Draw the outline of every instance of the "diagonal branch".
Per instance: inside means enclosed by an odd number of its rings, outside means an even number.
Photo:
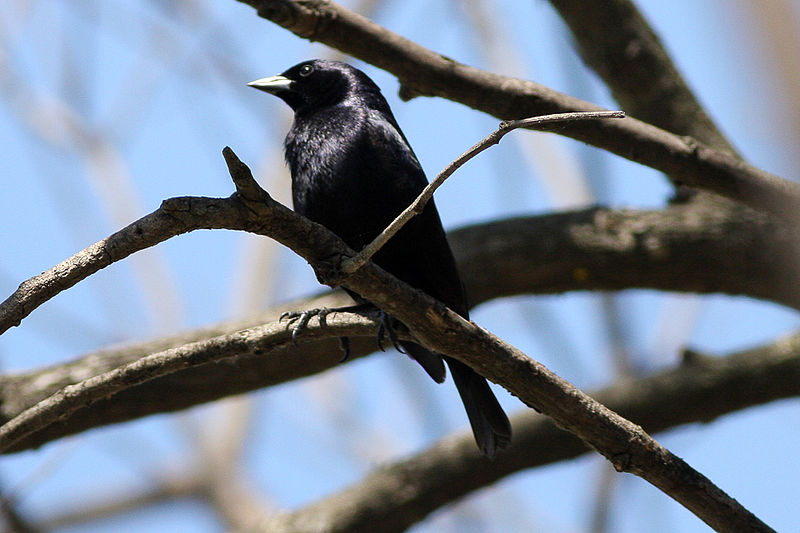
[[[41,304],[103,268],[134,253],[155,245],[177,235],[200,229],[226,229],[246,231],[262,235],[268,235],[283,243],[298,238],[288,233],[286,226],[287,215],[291,221],[296,216],[290,209],[270,199],[266,192],[262,191],[256,200],[271,200],[260,204],[260,210],[253,210],[250,205],[242,202],[239,192],[227,199],[195,197],[181,197],[165,200],[158,209],[99,242],[92,245],[43,273],[23,282],[15,292],[0,304],[0,334],[17,325]],[[308,241],[297,241],[306,254],[313,254],[316,249],[315,231],[319,226],[309,221],[301,230]],[[265,228],[260,217],[266,213],[266,218],[271,219],[271,226]]]
[[[532,82],[488,72],[462,64],[422,47],[333,2],[318,0],[239,0],[258,9],[258,14],[304,38],[324,43],[394,74],[402,84],[401,97],[440,96],[506,120],[555,113],[598,110],[597,106]],[[571,124],[560,129],[560,133],[661,171],[677,183],[710,191],[746,205],[793,220],[800,204],[800,186],[745,163],[731,153],[715,150],[691,137],[682,137],[632,118],[612,121],[594,121]]]
[[[17,290],[0,305],[0,334],[17,325],[41,304],[103,268],[136,252],[155,245],[177,235],[201,228],[209,229],[239,225],[248,218],[243,215],[244,206],[232,201],[202,198],[173,198],[163,202],[160,208],[99,242],[92,245],[43,273],[21,283]],[[209,217],[207,225],[200,217],[188,221],[180,215],[188,210],[206,213]]]

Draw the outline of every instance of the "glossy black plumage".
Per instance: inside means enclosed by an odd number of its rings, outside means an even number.
[[[295,111],[294,122],[285,140],[286,160],[291,170],[293,200],[296,211],[330,229],[355,250],[360,250],[384,229],[425,187],[428,180],[379,89],[364,73],[349,65],[336,61],[314,60],[298,64],[280,75],[255,81],[249,85],[279,96]],[[468,318],[468,306],[456,266],[434,203],[430,201],[423,212],[409,221],[373,258],[374,262],[400,279],[436,298],[464,317]],[[491,456],[510,442],[510,424],[484,378],[459,361],[433,353],[416,344],[402,343],[405,349],[438,383],[445,379],[444,359],[450,369],[468,415],[477,442],[484,455]],[[365,301],[358,294],[348,291],[359,302]]]

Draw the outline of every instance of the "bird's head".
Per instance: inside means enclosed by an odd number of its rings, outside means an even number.
[[[252,81],[247,85],[275,95],[282,99],[296,112],[305,108],[316,108],[340,103],[352,97],[376,96],[382,100],[379,89],[367,75],[348,64],[336,61],[315,59],[300,63],[290,68],[281,74]]]

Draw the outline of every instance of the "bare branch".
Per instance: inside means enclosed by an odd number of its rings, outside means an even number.
[[[0,451],[5,451],[22,439],[98,400],[144,382],[170,373],[180,369],[218,361],[237,355],[249,353],[258,355],[292,343],[292,336],[286,325],[278,321],[254,328],[189,344],[148,355],[122,366],[66,387],[21,413],[0,427]],[[336,312],[328,315],[326,328],[308,326],[303,339],[319,337],[323,328],[325,336],[333,331],[338,336],[375,334],[378,322],[363,317],[359,320],[338,320]]]
[[[82,251],[41,274],[23,282],[15,292],[0,304],[0,334],[17,325],[41,304],[103,268],[136,252],[155,245],[177,235],[200,229],[223,229],[240,230],[270,236],[282,243],[293,241],[298,237],[288,233],[285,223],[287,219],[294,221],[293,229],[298,230],[296,215],[288,208],[272,200],[266,192],[258,193],[248,181],[247,177],[237,174],[236,184],[238,192],[228,199],[217,199],[198,197],[179,197],[165,200],[157,210]],[[307,220],[300,224],[299,230],[309,241],[305,244],[300,244],[305,254],[315,254],[315,228],[321,227]],[[266,216],[273,224],[266,229],[261,220]],[[244,194],[251,195],[248,203],[241,201]],[[250,175],[249,180],[255,184]]]
[[[188,208],[219,214],[217,208],[228,208],[223,215],[229,223],[236,226],[236,219],[242,219],[235,214],[235,206],[231,203],[222,204],[219,200],[196,198],[174,198],[164,202],[160,209],[142,218],[105,239],[85,249],[43,273],[23,282],[16,291],[0,305],[0,334],[11,327],[16,326],[35,309],[44,302],[103,268],[136,252],[154,245],[176,235],[202,227],[200,219],[192,221],[195,225],[189,226],[182,224],[179,213]]]

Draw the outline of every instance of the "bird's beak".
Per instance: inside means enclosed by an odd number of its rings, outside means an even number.
[[[266,77],[248,83],[248,86],[270,93],[276,93],[290,90],[293,82],[292,80],[281,75],[276,75],[274,76]]]

